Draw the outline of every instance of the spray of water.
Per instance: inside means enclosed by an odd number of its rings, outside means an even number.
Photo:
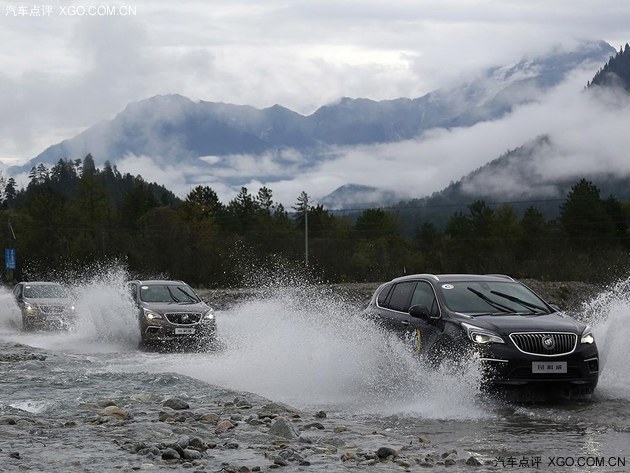
[[[10,288],[0,286],[0,336],[10,334],[14,334],[21,329],[22,325],[21,313],[16,303]]]
[[[100,269],[91,277],[76,281],[73,285],[77,300],[77,311],[79,315],[76,327],[76,334],[93,349],[112,351],[125,351],[137,349],[139,341],[139,332],[134,305],[125,285],[128,275],[124,268],[116,264],[112,264]]]
[[[600,396],[630,400],[630,393],[628,389],[630,376],[630,366],[627,348],[627,342],[630,338],[630,279],[621,280],[611,286],[585,305],[584,312],[593,329],[600,353],[600,378],[597,391]]]
[[[75,306],[76,320],[69,331],[47,331],[23,332],[21,314],[11,292],[5,288],[0,293],[0,302],[3,308],[0,318],[0,334],[4,338],[42,348],[79,353],[90,353],[131,351],[137,348],[139,340],[139,332],[133,304],[124,284],[128,277],[125,268],[116,261],[108,264],[85,268],[47,277],[63,284],[69,288]]]
[[[199,358],[171,359],[168,368],[225,387],[252,392],[302,408],[322,408],[357,414],[377,413],[381,415],[399,414],[446,418],[488,416],[475,400],[479,389],[479,373],[471,360],[454,373],[445,368],[437,371],[429,369],[413,356],[409,347],[396,336],[381,330],[371,321],[361,316],[361,309],[327,286],[308,284],[291,278],[292,285],[267,285],[256,299],[245,301],[218,315],[219,329],[225,348],[222,352]]]

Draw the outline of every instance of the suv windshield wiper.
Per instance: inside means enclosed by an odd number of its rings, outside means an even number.
[[[499,303],[499,302],[495,301],[476,289],[467,286],[467,289],[483,300],[490,305],[500,311],[504,313],[516,313],[512,309]]]
[[[493,294],[504,298],[521,305],[529,309],[534,313],[534,309],[543,313],[548,313],[548,310],[543,307],[537,305],[526,301],[514,296],[497,291],[491,290],[490,292]]]
[[[176,288],[176,289],[186,295],[186,296],[189,300],[188,302],[192,304],[198,302],[197,298],[192,295],[183,289],[179,287]]]
[[[167,286],[167,289],[169,294],[171,298],[174,302],[181,302],[173,293],[170,287]]]

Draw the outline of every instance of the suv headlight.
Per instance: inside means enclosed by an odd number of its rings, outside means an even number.
[[[471,341],[477,344],[502,343],[505,343],[501,336],[489,330],[485,329],[469,324],[462,322],[461,325],[466,331],[467,335]]]
[[[39,311],[36,305],[26,302],[24,305],[26,312],[27,315],[36,315]]]
[[[594,337],[592,333],[592,330],[590,326],[587,326],[583,332],[580,342],[582,344],[593,344],[595,341]]]
[[[204,314],[203,319],[206,320],[214,320],[214,313],[213,309],[210,309]]]
[[[150,320],[156,319],[160,319],[164,318],[159,314],[149,309],[143,308],[143,313],[146,318]]]

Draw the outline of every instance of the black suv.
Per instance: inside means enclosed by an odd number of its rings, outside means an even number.
[[[142,346],[147,347],[181,343],[190,348],[212,348],[216,340],[216,322],[214,316],[213,309],[206,304],[189,285],[181,281],[167,280],[134,280],[127,283],[131,296],[138,308],[138,316]]]
[[[411,342],[413,349],[433,365],[475,355],[480,359],[486,379],[492,385],[525,385],[564,388],[582,393],[592,392],[598,382],[599,368],[598,350],[590,327],[568,316],[549,304],[522,283],[504,275],[441,275],[419,274],[398,278],[382,285],[376,290],[364,314],[374,318],[386,328],[397,331],[402,337]]]

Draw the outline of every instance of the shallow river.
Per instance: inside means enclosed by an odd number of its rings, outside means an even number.
[[[622,281],[585,305],[581,315],[593,325],[602,360],[602,372],[596,393],[588,400],[504,399],[482,393],[478,387],[478,373],[472,361],[463,373],[426,371],[397,339],[376,330],[367,322],[356,317],[357,302],[328,288],[269,289],[257,297],[238,302],[216,312],[218,327],[226,349],[218,352],[164,354],[139,352],[137,329],[130,303],[121,287],[125,275],[113,272],[78,288],[80,321],[78,327],[70,333],[22,333],[19,312],[6,288],[0,291],[0,341],[17,342],[68,356],[58,362],[77,366],[58,366],[60,377],[49,382],[65,386],[47,395],[46,373],[21,374],[23,387],[0,396],[0,408],[32,412],[59,411],[67,400],[94,397],[99,382],[126,383],[133,378],[144,390],[161,389],[150,384],[158,373],[177,373],[223,388],[250,392],[306,410],[321,410],[378,430],[390,429],[440,445],[442,451],[452,449],[469,452],[491,461],[481,469],[491,471],[630,471],[630,357],[627,351],[630,334],[630,281]],[[458,465],[448,471],[466,467]],[[90,378],[96,372],[99,380]]]

